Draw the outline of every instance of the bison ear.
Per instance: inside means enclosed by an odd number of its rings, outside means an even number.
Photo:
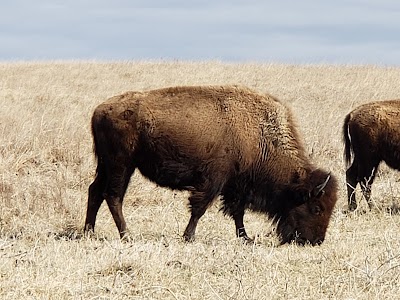
[[[330,179],[331,175],[329,173],[328,175],[324,182],[318,185],[312,190],[311,195],[313,197],[314,197],[318,198],[322,196],[325,192],[324,190],[326,186]]]

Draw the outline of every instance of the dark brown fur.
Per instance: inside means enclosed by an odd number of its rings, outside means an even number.
[[[383,161],[390,167],[394,169],[400,170],[400,100],[388,100],[365,104],[358,107],[348,114],[345,118],[343,128],[343,134],[345,146],[344,151],[344,156],[347,167],[349,166],[353,155],[353,162],[346,172],[346,177],[348,196],[348,202],[349,210],[356,210],[357,204],[354,191],[359,182],[363,193],[363,194],[370,208],[374,207],[370,199],[371,191],[371,186],[374,180],[380,162]]]
[[[105,197],[122,238],[127,231],[122,212],[122,201],[131,176],[136,168],[146,177],[160,186],[178,190],[189,190],[191,194],[189,198],[191,217],[184,233],[185,240],[193,239],[198,221],[215,198],[221,196],[223,212],[234,219],[238,236],[248,239],[243,222],[244,212],[247,208],[267,214],[277,223],[277,231],[283,243],[294,241],[301,243],[319,244],[324,240],[330,217],[337,199],[336,180],[326,172],[313,166],[306,155],[296,129],[291,113],[288,108],[269,95],[261,95],[245,88],[233,87],[173,87],[145,92],[129,92],[112,98],[97,107],[92,118],[92,128],[95,152],[98,162],[96,178],[90,186],[85,230],[93,230],[98,209]]]

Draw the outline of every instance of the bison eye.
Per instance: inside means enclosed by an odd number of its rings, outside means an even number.
[[[322,214],[322,210],[320,206],[318,205],[314,205],[316,206],[311,207],[311,210],[312,214],[316,215],[320,215]]]

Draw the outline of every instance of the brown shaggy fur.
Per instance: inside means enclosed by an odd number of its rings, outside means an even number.
[[[380,162],[383,161],[390,167],[394,169],[400,170],[400,100],[389,100],[374,102],[362,105],[356,108],[345,117],[343,129],[343,134],[345,146],[344,155],[347,167],[350,164],[353,153],[353,162],[346,172],[346,179],[347,185],[349,210],[355,210],[357,207],[354,190],[359,182],[364,196],[367,201],[370,208],[374,207],[370,198],[371,190],[371,186],[374,180]]]
[[[129,92],[112,98],[97,107],[92,117],[92,128],[95,151],[98,161],[96,178],[89,188],[88,206],[85,230],[93,230],[98,209],[105,197],[122,238],[127,230],[122,211],[122,201],[131,176],[136,168],[146,177],[161,186],[179,190],[191,191],[190,200],[191,218],[183,235],[186,240],[193,239],[198,221],[215,198],[221,196],[223,212],[234,219],[238,236],[248,239],[243,222],[243,216],[246,208],[265,213],[276,221],[278,233],[283,243],[295,240],[300,243],[320,244],[323,240],[337,198],[336,180],[326,172],[314,167],[306,156],[291,113],[288,108],[271,96],[258,94],[244,87],[174,87],[144,92]]]

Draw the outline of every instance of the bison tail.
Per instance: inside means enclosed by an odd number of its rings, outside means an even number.
[[[104,129],[103,120],[97,116],[95,113],[92,118],[91,127],[92,134],[93,140],[93,150],[95,157],[97,161],[97,168],[100,168],[104,163],[104,159],[105,153],[104,153],[107,142],[106,138],[103,133]]]
[[[350,165],[351,159],[352,147],[350,137],[349,128],[350,114],[347,114],[345,118],[343,128],[343,140],[345,145],[344,150],[344,158],[346,166]]]

